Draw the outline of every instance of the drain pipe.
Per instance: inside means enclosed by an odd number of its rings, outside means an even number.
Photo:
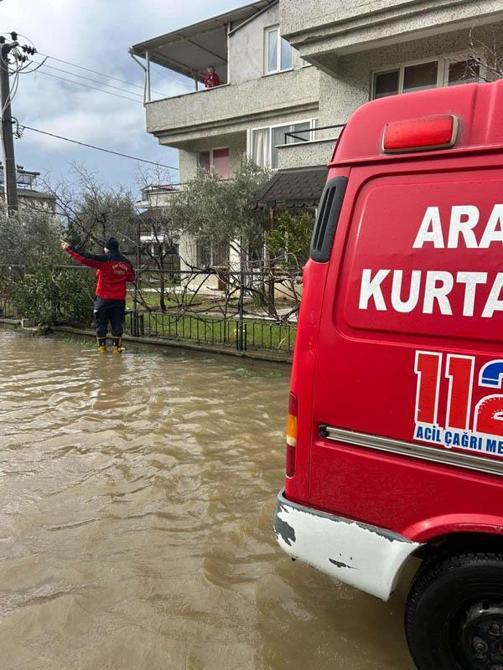
[[[133,60],[143,69],[144,73],[144,98],[143,103],[151,102],[151,95],[150,72],[150,60],[148,51],[145,52],[146,61],[147,65],[144,65],[136,56],[133,52],[132,48],[130,48],[129,53]]]

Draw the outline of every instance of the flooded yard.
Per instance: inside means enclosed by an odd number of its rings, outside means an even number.
[[[35,338],[0,330],[0,627],[1,670],[156,670],[167,669],[410,670],[411,666],[403,638],[401,597],[387,604],[334,582],[304,565],[291,562],[276,545],[271,528],[276,493],[282,485],[284,450],[283,430],[288,392],[289,367],[173,350],[156,353],[131,351],[122,356],[99,355],[88,342]]]

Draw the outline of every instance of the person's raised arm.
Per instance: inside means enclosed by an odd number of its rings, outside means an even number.
[[[86,266],[93,268],[98,269],[102,268],[104,264],[108,259],[108,257],[104,255],[95,255],[82,252],[79,253],[72,249],[70,245],[65,241],[61,241],[61,248],[73,258],[80,263]]]

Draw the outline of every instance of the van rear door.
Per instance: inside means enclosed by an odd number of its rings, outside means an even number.
[[[464,510],[475,513],[487,509],[492,498],[501,508],[498,477],[490,478],[484,490],[485,502],[481,500],[480,477],[503,472],[503,403],[500,388],[503,371],[502,351],[503,321],[502,249],[503,237],[503,172],[500,155],[480,153],[462,157],[426,158],[352,168],[331,259],[324,297],[315,373],[313,412],[313,439],[310,462],[310,503],[315,507],[402,533],[423,520]],[[492,389],[481,383],[484,365],[494,364]],[[467,474],[463,487],[458,486],[460,469]],[[480,407],[485,411],[485,425],[480,423]],[[490,395],[496,398],[489,409],[486,400]]]

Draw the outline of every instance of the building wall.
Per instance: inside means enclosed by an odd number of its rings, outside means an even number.
[[[439,34],[449,30],[502,20],[503,10],[501,0],[399,0],[354,0],[350,3],[343,0],[280,0],[280,16],[283,33],[300,51],[303,56],[318,62],[321,55],[329,53],[358,52],[378,41],[382,44],[411,39],[420,33]]]
[[[345,0],[332,0],[328,2],[324,0],[281,0],[281,20],[285,34],[294,34],[317,28],[326,30],[331,25],[357,18],[385,12],[395,12],[411,10],[415,8],[422,11],[424,23],[428,23],[428,14],[442,6],[451,6],[456,12],[456,6],[474,4],[468,0],[463,1],[455,0],[433,0],[425,1],[417,0],[413,1],[409,0],[353,0],[349,3]]]
[[[245,130],[257,119],[301,111],[318,106],[319,92],[319,72],[313,67],[304,67],[300,69],[262,77],[237,84],[228,85],[153,102],[146,105],[147,131],[156,135],[161,143],[173,146],[210,135],[218,135]]]
[[[246,25],[230,37],[229,44],[230,84],[236,84],[251,80],[260,78],[265,75],[265,45],[264,32],[266,28],[279,24],[279,5],[277,4]],[[302,67],[302,61],[298,52],[294,49],[293,58],[293,68],[298,69]]]
[[[319,117],[319,111],[317,106],[307,111],[262,118],[249,122],[240,134],[215,135],[180,144],[179,151],[180,182],[184,183],[194,177],[197,171],[198,153],[213,148],[229,147],[230,155],[231,173],[235,172],[239,165],[242,158],[249,150],[247,143],[247,131],[251,132],[255,128],[286,125],[304,121]]]
[[[180,182],[183,183],[194,177],[197,171],[198,163],[198,153],[202,151],[206,151],[217,148],[229,148],[231,173],[235,172],[239,166],[242,158],[246,153],[247,148],[246,143],[246,132],[240,132],[242,133],[229,135],[219,135],[212,137],[201,138],[200,140],[184,143],[179,152]]]
[[[339,58],[337,62],[337,75],[332,76],[324,73],[320,75],[320,126],[346,122],[356,108],[368,101],[371,95],[372,73],[376,70],[388,67],[394,67],[405,63],[454,55],[469,54],[469,31],[463,30],[445,34],[372,50]],[[498,24],[493,28],[478,28],[476,32],[477,41],[492,46],[495,36],[499,38],[503,47],[503,24]]]

